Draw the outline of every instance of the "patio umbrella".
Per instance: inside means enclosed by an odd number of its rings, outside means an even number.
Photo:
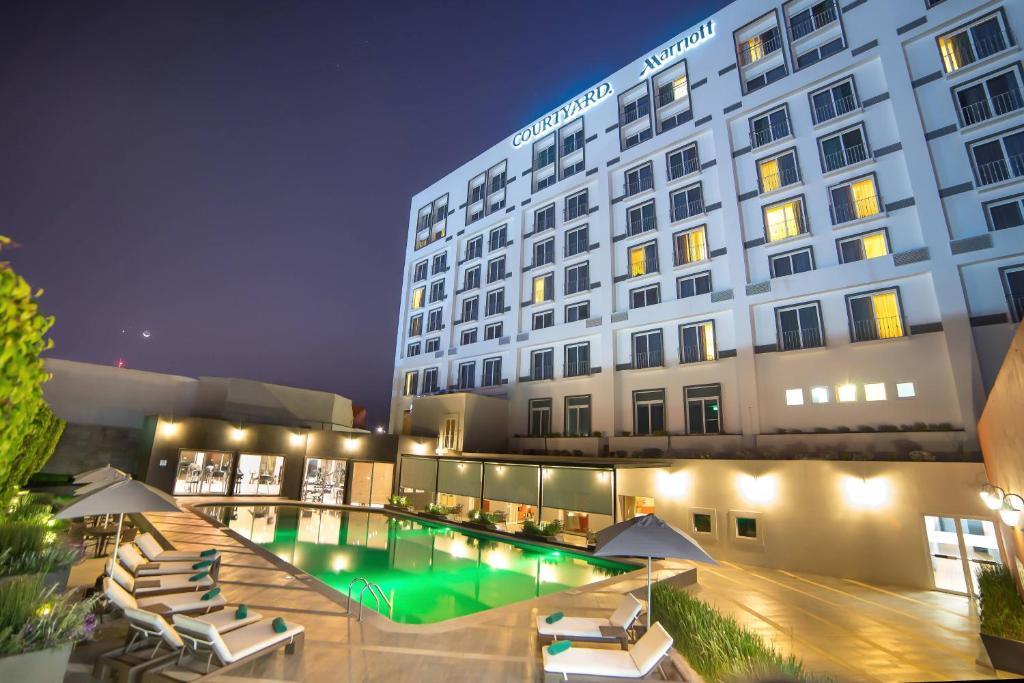
[[[81,497],[89,495],[101,489],[114,483],[128,479],[130,477],[117,477],[101,479],[81,486],[74,491],[72,495],[76,497]]]
[[[102,480],[121,478],[127,478],[128,474],[122,470],[115,468],[108,464],[102,467],[80,473],[74,476],[73,481],[76,484],[87,484]]]
[[[176,512],[180,510],[172,497],[165,493],[142,482],[129,478],[105,485],[73,502],[58,513],[55,518],[65,519],[104,514],[119,514],[118,526],[114,548],[115,552],[120,543],[124,514],[147,512]]]
[[[652,514],[639,516],[599,531],[597,535],[597,544],[593,554],[597,556],[636,557],[647,557],[647,629],[651,627],[651,566],[652,558],[670,558],[701,561],[712,564],[718,564],[693,538]]]

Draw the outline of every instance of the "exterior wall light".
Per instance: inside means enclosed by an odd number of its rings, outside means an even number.
[[[750,501],[760,503],[768,503],[774,501],[776,494],[776,482],[774,477],[770,476],[763,476],[741,475],[740,482],[740,488],[744,496]]]
[[[292,433],[289,438],[290,442],[293,446],[301,445],[303,441],[304,435],[300,433]]]
[[[384,434],[385,430],[383,426],[377,426],[375,430],[376,434]]]
[[[232,429],[230,435],[232,440],[236,441],[240,441],[244,438],[245,434],[244,430],[240,427]]]
[[[358,445],[358,441],[352,437],[348,437],[345,442],[345,447],[347,451],[351,452],[355,451]]]
[[[1000,509],[1003,504],[1003,500],[1005,493],[1002,489],[991,484],[985,484],[982,488],[979,494],[985,506],[989,509],[994,511]]]
[[[682,498],[687,494],[690,484],[690,476],[688,472],[683,470],[672,472],[665,470],[658,470],[656,473],[656,486],[658,494],[670,498]]]
[[[1016,494],[1008,494],[1004,497],[1002,507],[999,511],[1000,517],[1004,524],[1011,527],[1016,527],[1020,521],[1021,512],[1024,511],[1024,498]]]
[[[880,478],[869,479],[860,477],[850,476],[844,479],[843,486],[846,497],[849,503],[857,507],[870,508],[879,508],[887,501],[889,492],[887,480]]]
[[[161,427],[161,432],[164,436],[171,437],[177,434],[179,425],[172,420],[162,422]]]

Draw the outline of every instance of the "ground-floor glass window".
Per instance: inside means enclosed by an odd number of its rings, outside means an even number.
[[[583,546],[594,544],[597,531],[614,524],[612,491],[614,474],[610,469],[601,469],[566,467],[542,467],[542,494],[541,523],[557,520],[562,524],[562,542]]]
[[[537,521],[537,508],[532,505],[513,502],[485,499],[481,509],[485,512],[495,515],[497,528],[510,532],[521,531],[523,524],[526,520]]]
[[[226,495],[230,493],[230,474],[233,454],[221,452],[210,452],[183,450],[179,454],[174,491],[174,495]]]
[[[625,521],[639,516],[646,515],[655,514],[655,499],[652,497],[619,495],[619,502],[621,520]]]
[[[379,463],[367,461],[353,461],[350,494],[350,503],[354,505],[383,506],[391,495],[394,471],[394,465],[390,463]]]
[[[306,458],[301,500],[305,501],[336,505],[344,504],[344,492],[348,461],[342,460],[319,458]]]
[[[248,454],[240,454],[236,470],[234,495],[267,495],[276,496],[280,495],[283,478],[284,456]]]
[[[448,514],[451,518],[463,521],[469,519],[470,512],[479,507],[483,472],[483,466],[480,462],[448,460],[443,458],[438,461],[437,480],[437,503],[448,508]]]

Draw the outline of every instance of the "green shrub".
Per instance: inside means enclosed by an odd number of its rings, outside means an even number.
[[[424,510],[428,513],[435,515],[447,515],[449,511],[446,506],[435,503],[428,503]]]
[[[900,430],[896,425],[890,424],[882,424],[877,427],[879,432],[896,432]]]
[[[409,499],[405,496],[396,494],[389,497],[389,504],[399,507],[409,507]]]
[[[47,534],[52,534],[45,525],[33,521],[5,519],[0,521],[0,551],[9,552],[15,554],[20,554],[40,551],[46,546]]]
[[[0,584],[0,656],[32,652],[84,639],[90,635],[95,627],[96,621],[92,612],[96,598],[75,602],[72,593],[57,595],[53,587],[45,589],[41,576],[13,578]]]
[[[557,519],[546,523],[538,524],[532,520],[525,520],[523,524],[523,531],[528,534],[536,536],[555,536],[561,532],[562,528],[562,521]]]
[[[474,509],[469,512],[469,520],[484,524],[489,524],[493,525],[497,524],[498,518],[498,514]]]
[[[31,475],[27,483],[28,487],[60,486],[71,485],[74,479],[73,475],[60,473],[42,472],[37,472]]]
[[[980,630],[984,633],[1002,638],[1024,641],[1024,606],[1018,593],[1011,573],[1008,567],[1001,565],[982,565],[977,575],[979,588]]]

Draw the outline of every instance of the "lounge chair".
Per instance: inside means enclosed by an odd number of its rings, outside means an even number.
[[[124,614],[129,623],[129,630],[125,645],[112,651],[102,654],[94,664],[93,677],[102,681],[112,674],[117,683],[133,683],[145,669],[171,660],[179,655],[184,645],[182,638],[163,616],[153,612],[129,607],[124,609]],[[216,611],[197,618],[211,625],[222,634],[259,621],[263,618],[258,612],[250,612],[243,618],[236,618],[235,608]]]
[[[199,571],[209,571],[215,577],[218,561],[210,561],[210,564],[200,567],[194,566],[204,561],[149,562],[132,544],[121,544],[117,551],[117,558],[120,562],[133,576],[138,577],[184,574],[192,575]]]
[[[574,617],[564,617],[552,623],[547,623],[546,616],[537,616],[537,630],[541,638],[597,642],[610,642],[619,641],[625,650],[627,642],[627,633],[643,608],[643,603],[631,594],[627,593],[623,597],[616,609],[608,618]]]
[[[106,575],[112,578],[126,590],[136,597],[143,597],[191,591],[204,591],[214,587],[214,580],[208,574],[194,581],[190,578],[205,572],[198,571],[190,575],[173,575],[149,577],[133,577],[130,572],[112,558],[106,565]]]
[[[626,651],[573,646],[557,654],[550,654],[547,646],[542,649],[543,664],[546,681],[568,680],[581,681],[609,681],[619,679],[648,681],[659,680],[647,677],[656,667],[662,670],[663,680],[665,675],[662,665],[669,653],[673,639],[659,623],[655,623],[641,638]]]
[[[226,604],[226,600],[220,593],[206,600],[202,599],[203,593],[195,592],[189,592],[142,598],[138,599],[109,577],[103,577],[103,592],[108,603],[122,611],[129,608],[142,609],[153,612],[165,617],[174,614],[204,614],[223,608]]]
[[[202,556],[201,551],[165,550],[151,533],[145,533],[140,535],[135,539],[135,543],[150,562],[190,561],[195,562],[202,560],[214,560],[220,557],[220,552],[207,556]]]

